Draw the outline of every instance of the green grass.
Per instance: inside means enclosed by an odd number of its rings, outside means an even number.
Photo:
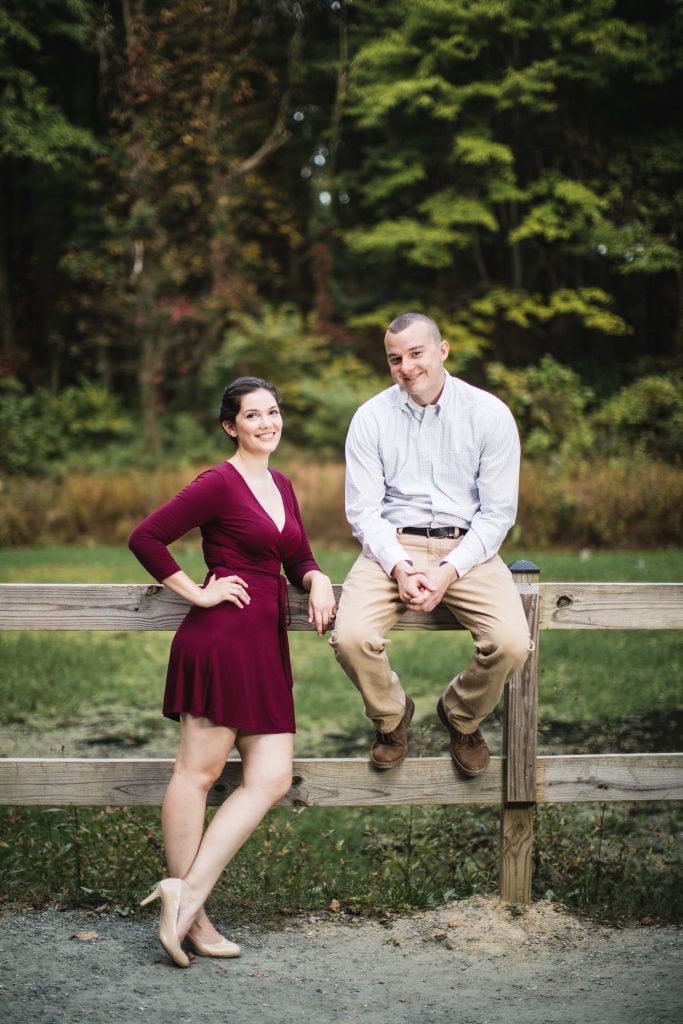
[[[301,813],[283,808],[274,810],[227,871],[212,897],[217,913],[277,921],[288,910],[322,910],[336,898],[349,913],[378,913],[427,906],[496,887],[498,822],[496,810],[459,808],[308,809]],[[0,635],[1,756],[174,756],[178,728],[159,715],[170,633],[11,632]],[[679,632],[546,631],[541,635],[540,744],[541,751],[672,750],[680,740],[683,666],[683,635]],[[538,807],[535,894],[550,894],[580,909],[614,917],[657,916],[663,920],[682,921],[676,839],[681,817],[676,805],[613,805],[608,813],[592,807]],[[1,808],[0,873],[5,898],[22,904],[49,901],[110,905],[126,913],[163,868],[158,809]],[[296,690],[298,756],[366,754],[371,731],[356,691],[338,667],[326,641],[309,634],[291,634]],[[411,740],[414,754],[444,754],[447,742],[434,712],[435,699],[447,680],[470,657],[468,635],[401,632],[392,637],[392,661],[417,705]],[[0,580],[12,582],[148,582],[146,574],[126,549],[98,546],[0,550]],[[675,581],[683,579],[683,551],[632,553],[505,552],[507,562],[519,557],[537,562],[545,580]],[[318,550],[321,566],[340,582],[356,555],[355,549]],[[177,545],[179,560],[196,579],[204,574],[199,552]],[[500,712],[488,721],[486,731],[495,752],[500,746]]]

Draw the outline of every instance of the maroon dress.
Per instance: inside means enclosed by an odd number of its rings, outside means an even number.
[[[286,476],[275,470],[269,470],[284,502],[285,522],[280,532],[237,470],[227,462],[203,472],[181,492],[142,521],[132,533],[129,544],[132,551],[149,573],[160,582],[181,568],[166,547],[194,527],[200,527],[208,578],[238,574],[248,585],[250,603],[242,608],[226,601],[211,608],[191,607],[175,634],[171,647],[163,706],[164,715],[178,721],[182,712],[209,719],[216,724],[257,734],[295,732],[295,725],[286,618],[286,584],[281,565],[292,583],[301,587],[304,574],[319,568],[312,555],[292,486]]]

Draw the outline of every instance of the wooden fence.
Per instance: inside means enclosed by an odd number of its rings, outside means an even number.
[[[493,757],[487,772],[475,779],[462,779],[449,757],[407,758],[401,766],[388,773],[375,771],[367,760],[355,758],[295,759],[292,787],[283,803],[308,806],[499,804],[500,808],[500,895],[509,903],[527,903],[531,896],[533,829],[533,810],[536,803],[675,800],[683,799],[683,753],[536,756],[539,629],[683,629],[683,584],[567,583],[540,583],[536,565],[518,561],[511,566],[525,608],[535,646],[522,669],[509,680],[505,692],[503,757]],[[188,607],[181,599],[160,585],[94,584],[0,584],[0,630],[175,630]],[[164,759],[0,758],[0,804],[31,805],[160,805],[171,774],[173,760]],[[441,608],[428,615],[405,612],[396,629],[450,630],[462,628]],[[220,804],[240,781],[240,761],[231,759],[209,795],[209,804]],[[307,617],[307,594],[289,587],[290,630],[311,630]]]

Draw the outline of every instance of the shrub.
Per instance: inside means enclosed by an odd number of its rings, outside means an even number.
[[[326,337],[316,332],[312,322],[294,306],[266,307],[257,316],[246,314],[238,315],[219,352],[207,360],[202,375],[202,383],[216,392],[240,375],[252,375],[269,380],[278,388],[283,402],[287,437],[293,443],[314,448],[318,455],[340,454],[343,450],[345,435],[352,414],[360,403],[386,385],[370,373],[365,365],[351,352],[335,353]]]
[[[650,375],[637,380],[606,401],[592,418],[593,427],[599,446],[599,450],[605,454],[616,454],[640,457],[650,457],[680,463],[683,458],[683,377],[670,377]]]
[[[133,436],[133,423],[120,409],[117,399],[108,393],[102,386],[86,381],[68,388],[56,395],[42,388],[29,394],[21,384],[12,378],[6,378],[0,384],[0,432],[3,437],[3,444],[0,448],[0,470],[12,475],[21,474],[39,475],[53,472],[56,464],[72,453],[96,448],[109,441]]]
[[[514,535],[514,540],[533,546],[549,545],[648,548],[680,544],[683,537],[683,471],[678,467],[647,460],[614,460],[600,463],[581,462],[568,471],[556,466],[527,461],[523,463],[518,520]]]
[[[537,366],[531,366],[521,369],[510,369],[499,363],[489,364],[487,374],[496,394],[509,405],[518,424],[525,454],[530,459],[551,456],[572,456],[578,452],[590,451],[592,443],[592,433],[587,411],[593,396],[591,389],[585,386],[576,372],[546,354]]]

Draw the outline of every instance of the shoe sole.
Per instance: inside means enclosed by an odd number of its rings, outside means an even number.
[[[377,762],[370,753],[370,762],[376,769],[385,771],[390,770],[402,763],[407,755],[408,751],[408,746],[406,742],[406,749],[403,755],[396,760],[388,764]],[[413,718],[415,707],[411,700],[412,706],[408,708],[407,720],[405,724],[407,729]]]
[[[467,778],[473,778],[482,774],[488,766],[488,764],[479,770],[472,770],[465,767],[453,754],[451,749],[450,753],[452,760],[460,772]],[[441,700],[437,704],[437,712],[442,723],[446,728],[451,736],[452,734],[452,729],[446,713],[445,708]]]

